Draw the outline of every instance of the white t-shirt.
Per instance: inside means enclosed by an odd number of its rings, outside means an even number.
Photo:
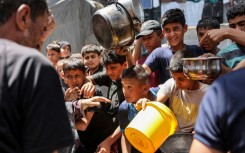
[[[173,112],[175,115],[179,125],[179,129],[176,131],[183,132],[189,132],[193,131],[197,116],[200,103],[202,98],[206,91],[208,87],[208,85],[200,83],[200,88],[197,90],[184,90],[178,89],[173,78],[168,79],[164,84],[160,85],[159,86],[160,90],[158,91],[169,97],[169,107]]]

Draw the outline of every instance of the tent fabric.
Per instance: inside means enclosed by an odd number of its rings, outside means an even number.
[[[47,0],[48,5],[50,9],[54,16],[54,18],[56,22],[56,26],[54,31],[46,40],[43,45],[42,49],[42,53],[46,53],[45,49],[48,44],[54,40],[63,41],[61,40],[67,41],[71,44],[72,52],[73,53],[78,53],[84,45],[91,43],[99,44],[93,32],[92,23],[92,16],[95,11],[102,7],[103,7],[103,5],[97,2],[90,0]]]

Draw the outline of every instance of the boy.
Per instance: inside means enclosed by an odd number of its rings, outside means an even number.
[[[226,28],[216,29],[208,31],[202,39],[199,44],[202,45],[207,39],[213,43],[216,44],[225,39],[230,39],[235,42],[225,48],[220,50],[216,56],[220,56],[224,59],[223,64],[229,68],[233,68],[245,58],[245,47],[244,49],[245,43],[245,38],[244,40],[245,32],[245,4],[240,4],[242,5],[237,5],[230,8],[227,12],[227,19],[229,23],[230,28]]]
[[[163,83],[168,79],[170,78],[169,74],[170,73],[166,72],[166,67],[168,67],[171,56],[180,50],[187,50],[191,51],[194,55],[194,56],[198,56],[203,55],[204,51],[196,45],[185,45],[184,42],[184,35],[187,30],[188,26],[187,27],[186,22],[184,14],[182,10],[175,8],[177,9],[171,9],[165,12],[162,18],[162,26],[165,37],[167,40],[170,47],[163,48],[158,48],[153,51],[148,57],[143,66],[147,71],[150,74],[156,70],[159,70],[160,74],[160,79],[159,83]]]
[[[199,42],[206,33],[208,31],[212,29],[220,29],[220,24],[218,20],[216,18],[212,17],[206,17],[200,20],[199,21],[196,27],[196,28],[198,39]],[[205,53],[210,53],[214,55],[216,55],[220,49],[217,46],[217,44],[214,44],[209,41],[205,41],[201,46],[205,51]]]
[[[163,84],[158,86],[160,87],[155,100],[160,102],[165,103],[168,98],[169,100],[169,108],[172,110],[176,117],[178,122],[179,128],[177,132],[189,133],[193,132],[194,126],[196,119],[200,102],[208,87],[208,85],[207,85],[195,80],[191,80],[186,77],[183,72],[183,63],[182,58],[188,58],[193,57],[193,55],[190,51],[184,50],[183,51],[179,51],[173,55],[171,59],[169,69],[172,76],[172,78],[167,81]],[[137,102],[137,105],[146,102],[143,100]]]
[[[154,49],[161,47],[161,43],[164,36],[163,35],[160,23],[154,20],[149,20],[145,22],[141,25],[140,32],[136,37],[136,45],[134,50],[132,54],[133,54],[133,57],[136,62],[136,64],[138,64],[142,65],[145,61],[149,54],[151,54]],[[160,72],[156,71],[150,74],[150,83],[151,87],[157,87],[159,83],[159,73]],[[148,55],[140,58],[142,43],[145,48],[146,48]]]
[[[75,121],[75,128],[77,129],[81,144],[77,149],[81,152],[88,153],[95,152],[97,145],[112,133],[114,129],[111,126],[112,122],[104,110],[104,103],[99,107],[95,107],[86,109],[86,107],[81,108],[86,112],[78,113],[74,112],[72,108],[70,108],[74,106],[80,110],[80,103],[87,103],[88,101],[109,102],[111,101],[103,97],[93,97],[89,99],[84,99],[79,90],[82,86],[86,77],[85,72],[85,67],[82,61],[75,58],[70,58],[66,60],[63,66],[64,75],[65,81],[69,87],[72,91],[68,96],[67,92],[65,96],[66,101],[71,101],[79,99],[81,100],[66,104],[67,105],[69,114],[71,119]],[[101,93],[97,90],[93,96],[101,96]],[[74,117],[74,119],[71,118]]]
[[[100,64],[101,60],[101,52],[100,47],[94,44],[88,44],[90,45],[86,45],[82,48],[81,52],[82,58],[83,56],[83,61],[85,65],[86,66],[88,67],[87,71],[87,75],[91,75],[95,74],[99,72],[102,72],[104,70],[102,65]]]
[[[125,101],[124,101],[120,104],[118,114],[120,129],[122,133],[123,133],[121,138],[122,152],[138,152],[135,148],[132,147],[132,151],[131,150],[131,145],[126,138],[124,134],[124,130],[138,112],[135,107],[135,103],[141,98],[146,98],[151,100],[152,102],[155,98],[155,95],[149,90],[150,88],[149,76],[145,69],[140,65],[134,65],[129,68],[125,69],[122,73],[121,77],[123,88],[123,92],[125,99]]]
[[[111,100],[111,103],[107,103],[107,108],[106,108],[108,116],[110,117],[113,122],[111,125],[115,131],[115,134],[113,134],[104,141],[98,146],[98,150],[104,149],[108,152],[110,152],[111,143],[112,144],[120,138],[121,134],[119,128],[118,129],[119,124],[117,115],[118,113],[118,108],[121,103],[125,100],[124,97],[122,90],[122,86],[120,76],[123,70],[127,67],[126,56],[122,56],[115,53],[117,52],[113,50],[106,50],[103,56],[103,63],[105,66],[106,71],[105,72],[101,72],[91,76],[87,76],[87,78],[93,82],[93,84],[95,84],[99,86],[103,93],[103,96]]]
[[[56,68],[56,65],[60,58],[61,53],[60,52],[60,46],[58,42],[56,41],[55,41],[51,42],[51,43],[47,45],[46,50],[46,55],[47,57],[50,61],[54,68],[55,66]]]
[[[59,42],[61,53],[61,58],[69,58],[71,53],[71,46],[69,42],[65,41],[61,41]]]
[[[58,72],[61,84],[62,89],[64,93],[65,93],[65,92],[68,87],[66,83],[65,84],[64,79],[63,64],[65,63],[66,59],[62,59],[58,61],[56,65],[56,71]]]

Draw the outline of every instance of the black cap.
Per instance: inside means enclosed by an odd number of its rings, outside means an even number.
[[[155,20],[149,20],[145,22],[144,22],[141,27],[140,32],[136,37],[136,39],[139,39],[140,37],[152,34],[154,31],[155,30],[162,30],[161,27],[160,23]]]

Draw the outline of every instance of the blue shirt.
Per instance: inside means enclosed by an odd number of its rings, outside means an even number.
[[[210,147],[221,151],[226,152],[230,150],[235,153],[240,153],[245,152],[245,95],[245,68],[225,75],[214,82],[209,88],[209,89],[203,98],[199,110],[199,112],[195,128],[196,133],[194,137],[201,142]]]

